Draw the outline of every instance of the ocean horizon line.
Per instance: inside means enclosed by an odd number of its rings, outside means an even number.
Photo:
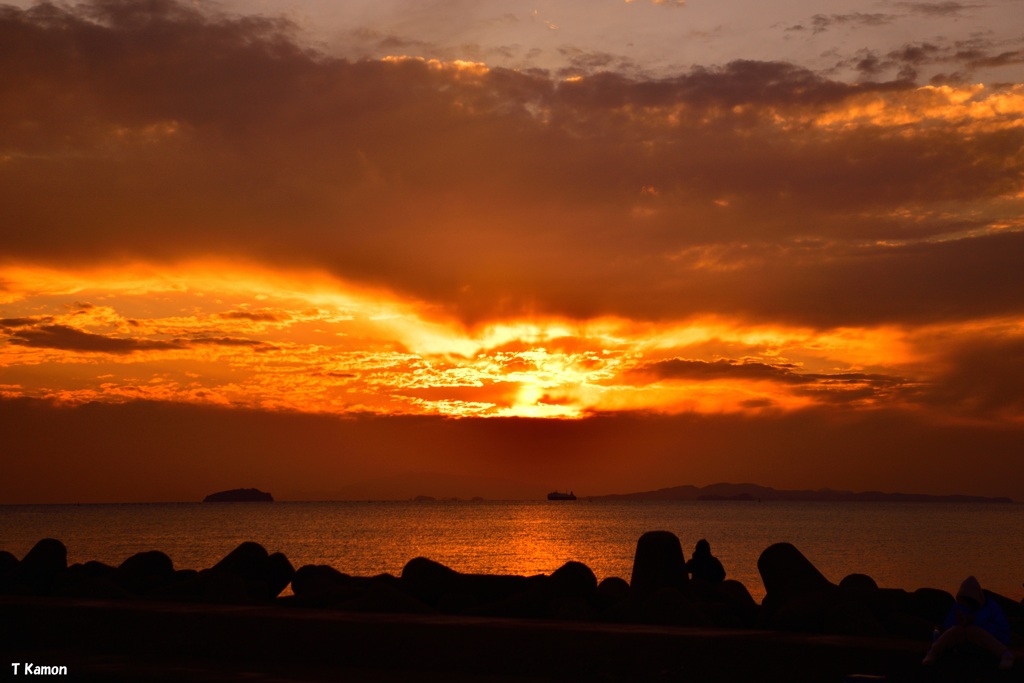
[[[563,504],[584,501],[733,502],[838,502],[865,503],[939,503],[1022,504],[1010,496],[993,496],[957,493],[914,493],[876,490],[856,491],[823,487],[815,489],[785,489],[746,482],[740,483],[718,482],[702,486],[687,484],[621,493],[575,494],[576,501],[566,500],[552,501]],[[264,502],[328,503],[335,502],[516,502],[547,501],[546,492],[539,492],[534,496],[489,496],[477,493],[452,495],[450,487],[429,485],[414,493],[375,493],[368,495],[356,495],[349,493],[295,494],[278,497],[257,488],[240,488],[185,500],[77,501],[17,503],[0,502],[0,505],[68,505],[166,504]],[[243,492],[254,492],[270,500],[203,500],[217,495]]]

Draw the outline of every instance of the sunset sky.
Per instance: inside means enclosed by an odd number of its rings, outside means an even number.
[[[96,1],[0,4],[0,458],[0,503],[194,500],[222,487],[257,486],[284,498],[432,495],[534,496],[559,487],[587,495],[724,481],[750,481],[782,488],[832,488],[1009,496],[1024,502],[1024,17],[1019,0],[932,2],[697,0],[450,0]]]

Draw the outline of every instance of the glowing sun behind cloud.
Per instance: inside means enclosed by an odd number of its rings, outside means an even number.
[[[354,286],[323,274],[276,271],[238,264],[198,262],[163,268],[134,264],[117,269],[82,271],[20,267],[4,269],[4,318],[0,320],[5,395],[47,398],[67,403],[148,399],[339,414],[359,413],[558,418],[577,418],[598,412],[634,410],[709,413],[784,411],[843,402],[853,410],[913,404],[926,377],[919,374],[927,350],[915,346],[914,333],[894,326],[824,330],[760,325],[715,316],[657,323],[607,317],[576,321],[547,317],[502,320],[470,326],[442,316],[427,303]],[[956,325],[941,328],[944,335],[970,334]]]

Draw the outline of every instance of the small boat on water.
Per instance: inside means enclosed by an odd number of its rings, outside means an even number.
[[[573,501],[578,499],[573,492],[563,493],[564,492],[553,491],[546,496],[549,501],[562,501],[569,500]]]

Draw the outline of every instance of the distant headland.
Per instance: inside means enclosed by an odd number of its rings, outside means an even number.
[[[701,487],[686,485],[641,492],[592,496],[586,497],[591,500],[707,501],[789,501],[812,502],[930,502],[953,503],[993,503],[1006,504],[1015,502],[1011,498],[961,495],[936,495],[881,492],[877,491],[857,492],[827,489],[809,490],[781,490],[749,483],[719,483]]]
[[[271,494],[254,488],[241,488],[217,492],[206,496],[203,501],[204,503],[215,502],[273,502],[274,500]]]

